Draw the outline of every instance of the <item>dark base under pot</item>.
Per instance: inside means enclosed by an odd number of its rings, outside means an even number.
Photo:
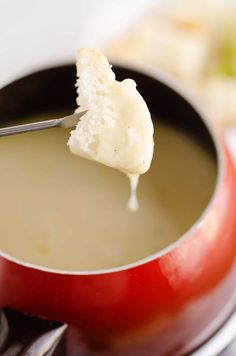
[[[2,311],[1,315],[0,334],[0,355],[9,356],[24,356],[28,355],[53,356],[83,356],[90,355],[90,352],[85,351],[83,344],[74,340],[78,340],[73,329],[64,324],[28,316],[18,312],[7,309]],[[236,356],[236,310],[218,332],[196,351],[191,354],[191,356]],[[102,354],[93,350],[91,355],[100,355]]]

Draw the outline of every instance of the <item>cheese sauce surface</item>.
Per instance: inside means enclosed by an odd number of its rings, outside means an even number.
[[[155,130],[155,149],[153,161],[150,170],[140,178],[138,190],[139,208],[136,213],[130,212],[126,206],[129,189],[126,176],[120,172],[97,163],[72,155],[66,145],[70,131],[59,129],[54,129],[15,136],[0,138],[0,194],[1,198],[0,215],[0,249],[24,261],[57,269],[78,270],[93,270],[109,268],[133,262],[152,254],[172,243],[188,230],[204,210],[214,190],[216,171],[215,162],[208,152],[184,133],[160,122]]]

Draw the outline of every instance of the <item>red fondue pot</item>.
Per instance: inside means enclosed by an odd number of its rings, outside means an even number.
[[[76,326],[84,347],[83,355],[87,355],[91,351],[103,355],[180,355],[190,352],[208,339],[226,321],[236,304],[235,286],[236,278],[235,260],[236,254],[236,177],[232,161],[225,146],[224,140],[215,134],[198,108],[168,79],[160,73],[154,76],[118,66],[115,70],[119,80],[129,77],[135,80],[150,109],[155,116],[164,118],[170,123],[183,129],[209,151],[216,162],[218,170],[214,192],[206,209],[196,223],[174,243],[156,254],[132,264],[109,270],[90,272],[77,272],[57,271],[25,263],[9,256],[0,251],[0,307],[11,307],[31,314],[69,323]],[[25,115],[39,114],[47,111],[75,110],[75,67],[68,65],[35,73],[13,82],[0,91],[0,118],[2,123],[10,123]],[[19,240],[21,236],[14,236]]]

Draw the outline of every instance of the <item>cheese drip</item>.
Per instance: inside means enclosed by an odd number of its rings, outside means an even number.
[[[139,205],[137,195],[137,189],[139,181],[139,175],[128,175],[128,176],[130,183],[130,197],[127,205],[129,210],[133,212],[137,211],[139,209]]]

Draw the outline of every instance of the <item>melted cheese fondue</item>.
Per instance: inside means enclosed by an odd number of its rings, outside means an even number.
[[[66,146],[69,131],[60,129],[55,129],[8,137],[0,138],[0,164],[1,168],[0,183],[1,204],[0,209],[0,249],[22,260],[58,269],[77,270],[103,269],[130,263],[154,253],[176,240],[194,223],[208,203],[214,188],[216,169],[214,161],[206,151],[185,134],[161,122],[156,129],[156,149],[150,170],[142,177],[138,192],[141,207],[136,214],[130,213],[125,206],[129,188],[126,176],[120,172],[97,163],[72,155]]]

